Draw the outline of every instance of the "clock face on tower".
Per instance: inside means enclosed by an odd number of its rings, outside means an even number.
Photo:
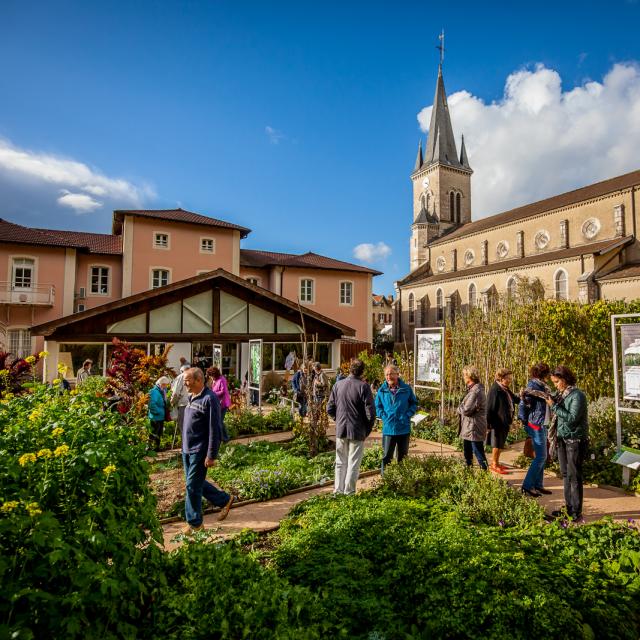
[[[423,189],[428,189],[430,182],[429,178],[427,177],[425,177],[422,183]]]

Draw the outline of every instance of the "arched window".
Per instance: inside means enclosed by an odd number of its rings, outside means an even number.
[[[567,274],[564,269],[559,269],[554,276],[555,300],[568,300],[568,283]]]
[[[455,211],[454,207],[455,203],[455,196],[454,191],[450,192],[450,220],[453,221],[455,220]]]
[[[456,197],[456,222],[459,223],[461,222],[461,194],[457,192]]]
[[[412,292],[409,296],[408,301],[408,308],[409,318],[408,320],[411,325],[415,322],[415,317],[414,296]]]
[[[471,282],[468,289],[468,303],[469,309],[476,307],[477,301],[477,290],[475,284]]]
[[[442,289],[438,289],[436,293],[436,319],[439,323],[442,321],[444,316],[443,309],[443,294]]]
[[[517,289],[517,282],[515,278],[511,277],[507,283],[507,295],[508,299],[513,301],[516,299]]]

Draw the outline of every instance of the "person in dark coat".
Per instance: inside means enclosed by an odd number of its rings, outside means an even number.
[[[499,463],[500,453],[505,447],[508,434],[513,420],[516,405],[521,399],[510,390],[513,376],[512,372],[504,367],[496,372],[495,379],[487,395],[487,442],[492,448],[492,460],[490,468],[494,473],[507,474],[507,468]]]
[[[361,379],[365,366],[361,360],[356,359],[351,362],[349,376],[333,386],[327,406],[327,412],[336,422],[336,454],[334,495],[342,494],[349,495],[355,493],[360,467],[364,451],[364,444],[373,427],[376,417],[371,390],[368,384]]]
[[[486,395],[484,387],[480,382],[479,370],[473,366],[463,367],[463,378],[468,390],[457,410],[460,417],[460,427],[459,436],[463,441],[463,450],[465,461],[468,467],[472,467],[474,454],[481,468],[486,471],[488,467],[484,449],[484,443],[487,432]]]

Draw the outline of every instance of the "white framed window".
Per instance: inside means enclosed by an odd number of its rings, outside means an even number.
[[[564,301],[568,300],[568,280],[567,273],[564,269],[560,269],[555,272],[554,278],[554,293],[555,299],[560,301]]]
[[[444,318],[443,294],[442,289],[437,289],[436,294],[436,321],[441,322]]]
[[[168,285],[170,282],[170,270],[162,268],[155,268],[151,270],[151,288],[157,288]]]
[[[468,290],[468,305],[470,309],[476,307],[477,303],[477,289],[474,283],[470,283]]]
[[[507,282],[506,290],[508,299],[512,300],[516,300],[517,290],[517,282],[515,277],[511,277]]]
[[[339,301],[340,305],[347,306],[353,306],[353,282],[349,281],[341,281],[339,287]]]
[[[154,232],[154,241],[153,246],[157,249],[170,249],[170,237],[168,233],[162,232]]]
[[[90,285],[89,290],[92,295],[109,295],[109,267],[103,266],[92,266],[90,269]]]
[[[31,335],[29,329],[21,328],[7,330],[8,351],[16,358],[24,358],[30,355],[32,350],[31,343]]]
[[[246,281],[251,284],[256,286],[260,286],[260,282],[261,282],[259,278],[252,276],[246,278]]]
[[[31,290],[35,283],[35,260],[30,258],[22,257],[14,258],[12,264],[12,288],[15,290]]]
[[[208,237],[202,237],[200,240],[200,253],[215,254],[216,246],[215,239]]]
[[[314,280],[307,278],[301,278],[300,281],[300,301],[305,303],[314,304]]]

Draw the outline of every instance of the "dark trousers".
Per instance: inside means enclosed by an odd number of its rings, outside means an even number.
[[[557,445],[558,459],[564,483],[564,498],[569,516],[576,518],[582,517],[583,494],[583,463],[586,457],[588,446],[588,440],[584,439],[568,439],[558,438]]]
[[[151,420],[150,423],[151,427],[150,442],[152,448],[157,451],[160,447],[161,438],[163,434],[164,428],[164,420],[155,421]]]
[[[202,525],[202,497],[217,507],[224,507],[230,499],[230,495],[206,481],[207,469],[205,465],[206,451],[194,454],[182,453],[186,484],[185,507],[185,519],[191,526],[196,527]]]
[[[410,434],[405,434],[403,435],[383,435],[382,439],[383,453],[382,470],[383,472],[386,465],[390,464],[397,449],[397,460],[399,464],[408,453],[410,438]]]
[[[466,464],[470,467],[473,463],[473,457],[474,453],[480,467],[484,470],[487,470],[488,466],[484,449],[484,441],[473,441],[465,439],[463,441],[463,451]]]

